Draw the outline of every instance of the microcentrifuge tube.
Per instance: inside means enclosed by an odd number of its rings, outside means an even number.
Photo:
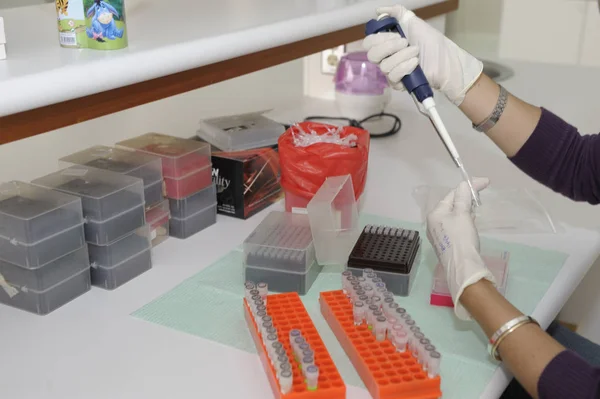
[[[371,299],[373,305],[377,305],[380,309],[382,305],[382,298],[376,295],[374,295]]]
[[[398,319],[399,319],[399,315],[400,314],[396,313],[396,309],[400,306],[395,302],[388,305],[389,316],[393,316]]]
[[[319,368],[314,365],[308,365],[310,366],[306,367],[305,373],[307,388],[307,390],[312,391],[316,390],[318,387]]]
[[[358,300],[364,303],[366,304],[364,305],[367,305],[366,302],[369,298],[367,295],[362,295],[358,297]]]
[[[259,292],[259,294],[261,297],[265,302],[266,304],[268,293],[268,287],[267,283],[263,282],[259,282],[256,287]]]
[[[355,301],[353,307],[353,313],[354,323],[355,325],[359,325],[363,322],[365,315],[366,308],[364,303],[360,301]]]
[[[315,354],[313,350],[309,349],[305,350],[303,350],[301,356],[302,354],[302,358],[307,357],[314,357]]]
[[[281,392],[284,394],[291,392],[293,384],[293,376],[291,371],[285,371],[280,373],[279,383],[280,383]]]
[[[279,349],[284,347],[283,346],[282,343],[278,341],[272,343],[269,351],[269,356],[271,359],[275,359],[277,357],[276,354]]]
[[[363,276],[359,276],[361,277],[357,277],[357,280],[361,286],[365,284],[366,282],[366,278]]]
[[[387,317],[386,315],[387,323],[387,331],[391,333],[394,327],[397,325],[398,321],[395,317]],[[385,314],[384,315],[385,317]]]
[[[416,322],[412,319],[408,318],[411,316],[406,316],[408,317],[402,318],[400,319],[404,321],[403,322],[406,328],[410,331],[410,328],[416,325]]]
[[[347,271],[342,272],[342,289],[345,295],[346,294],[348,293],[348,277],[352,277],[352,272],[347,270]]]
[[[287,355],[284,350],[284,353],[279,355],[277,358],[277,362],[278,366],[277,368],[281,368],[281,365],[284,364],[289,363],[289,359]]]
[[[376,288],[378,283],[382,283],[383,282],[381,278],[377,277],[376,277],[372,279],[372,283],[374,287],[375,288]]]
[[[394,298],[394,294],[392,292],[388,291],[386,291],[383,295],[384,298],[392,298],[392,299]]]
[[[375,283],[375,288],[376,290],[385,289],[386,287],[385,283],[382,281],[380,282]]]
[[[292,343],[292,350],[296,357],[298,357],[298,353],[301,351],[299,347],[303,344],[307,342],[305,340],[301,335],[300,337],[296,337]]]
[[[406,350],[408,339],[408,334],[404,331],[395,331],[394,334],[394,338],[393,342],[398,352],[405,352]]]
[[[263,336],[266,335],[266,331],[269,327],[273,327],[273,323],[270,321],[266,321],[261,324],[261,333]]]
[[[268,335],[273,335],[278,336],[277,334],[277,330],[274,326],[270,327],[265,330],[265,334]]]
[[[266,310],[262,310],[262,309],[256,311],[255,316],[257,323],[258,324],[262,321],[262,317],[266,316],[267,314]],[[260,305],[263,306],[265,305]]]
[[[295,352],[295,354],[298,359],[302,359],[302,353],[307,350],[310,350],[310,346],[305,342],[299,345],[298,346]]]
[[[426,363],[428,351],[427,352],[426,347],[430,345],[430,340],[426,338],[422,338],[419,342],[419,346],[417,351],[417,355],[418,355],[417,359],[420,364],[425,365]]]
[[[282,373],[286,371],[292,371],[292,367],[290,363],[288,362],[280,364],[279,369],[278,371],[277,369],[278,378],[280,378]]]
[[[306,368],[311,365],[314,365],[314,357],[309,356],[302,358],[301,362],[303,374],[305,374]]]
[[[369,327],[372,327],[374,323],[374,315],[373,317],[374,312],[378,311],[379,307],[375,305],[370,305],[368,308],[367,319],[367,323]]]
[[[291,329],[289,333],[290,344],[292,344],[294,339],[302,336],[301,331],[297,329]]]
[[[265,340],[265,347],[268,348],[275,342],[277,342],[277,335],[273,334],[268,334]],[[268,355],[270,356],[269,353]]]
[[[433,352],[429,352],[428,359],[427,369],[429,378],[435,378],[439,373],[441,360],[441,356],[439,352],[435,351]]]
[[[246,282],[245,285],[245,297],[247,301],[249,301],[252,295],[251,296],[250,292],[255,289],[255,284],[251,282]]]
[[[365,294],[366,295],[370,298],[373,296],[375,291],[374,290],[370,285],[366,285],[368,286],[363,287]]]
[[[374,273],[374,270],[370,268],[367,268],[363,269],[363,271],[362,276],[365,277],[369,274]]]
[[[375,336],[377,341],[384,341],[386,338],[387,323],[387,319],[383,316],[380,316],[376,318],[375,331]]]
[[[419,327],[415,325],[414,325],[410,327],[410,332],[414,334],[420,332],[421,332],[420,327]]]
[[[251,298],[253,298],[255,296],[259,296],[260,298],[259,292],[256,288],[254,289],[253,289],[249,291],[250,297]]]
[[[355,278],[351,275],[348,276],[347,275],[343,281],[343,290],[348,296],[351,286],[351,282],[354,281]]]
[[[419,348],[420,344],[419,343],[422,338],[424,338],[424,334],[420,333],[422,332],[418,332],[411,335],[413,336],[409,338],[409,345],[411,352],[412,353],[414,357],[418,359]]]

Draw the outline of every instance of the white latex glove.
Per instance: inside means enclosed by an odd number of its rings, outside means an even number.
[[[496,285],[495,279],[483,261],[479,253],[479,237],[474,222],[474,215],[472,211],[472,200],[470,188],[466,182],[462,182],[457,189],[450,192],[427,217],[427,236],[445,270],[449,289],[455,306],[455,313],[461,320],[468,320],[472,317],[462,305],[459,300],[466,287],[477,282],[482,279],[486,279]],[[475,178],[472,183],[475,189],[479,192],[489,185],[489,180],[484,178]]]
[[[404,90],[401,79],[412,72],[420,64],[432,88],[440,90],[458,107],[463,101],[466,93],[477,80],[483,71],[483,63],[458,46],[433,27],[402,6],[398,5],[390,7],[384,7],[377,9],[377,14],[387,13],[398,20],[407,39],[403,39],[398,33],[384,32],[367,36],[363,42],[363,46],[368,53],[368,59],[379,66],[395,89]]]

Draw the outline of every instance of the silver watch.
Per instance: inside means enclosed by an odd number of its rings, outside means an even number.
[[[502,115],[505,109],[508,98],[508,93],[506,89],[501,85],[499,85],[500,89],[499,97],[496,105],[490,116],[488,118],[478,125],[473,124],[473,128],[478,131],[485,133],[495,126],[498,121]]]

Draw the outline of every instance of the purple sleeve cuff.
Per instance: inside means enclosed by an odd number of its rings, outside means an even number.
[[[546,367],[542,373],[538,382],[538,393],[540,399],[560,399],[569,398],[588,399],[600,397],[600,369],[593,367],[578,355],[572,351],[566,350],[556,356]]]
[[[522,171],[540,183],[576,201],[584,201],[594,204],[600,203],[600,135],[581,136],[577,129],[549,111],[542,107],[542,115],[534,131],[527,141],[515,156],[510,159]]]

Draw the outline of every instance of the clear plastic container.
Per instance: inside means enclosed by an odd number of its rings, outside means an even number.
[[[33,183],[80,197],[82,201],[84,215],[86,219],[85,229],[86,239],[90,244],[105,245],[145,225],[143,183],[141,179],[89,167],[77,165],[51,174],[33,181]]]
[[[482,258],[488,268],[495,277],[498,291],[503,295],[505,294],[509,271],[509,265],[510,253],[506,251],[499,252],[485,251],[488,253],[482,253]],[[435,269],[432,291],[430,297],[430,304],[436,306],[455,307],[449,290],[445,273],[442,265],[438,263]]]
[[[72,164],[88,166],[101,169],[142,179],[145,187],[154,184],[162,180],[162,167],[161,158],[154,156],[137,152],[105,146],[95,146],[59,159],[62,162]]]
[[[172,217],[183,219],[200,211],[214,204],[216,200],[216,187],[214,183],[208,187],[188,197],[181,199],[169,199],[169,206]]]
[[[246,239],[243,244],[244,250],[245,265],[249,266],[278,271],[305,274],[316,260],[314,247],[309,222],[307,215],[289,213],[285,212],[273,211],[268,215]]]
[[[270,291],[280,292],[284,293],[289,292],[296,292],[300,295],[305,295],[310,289],[312,285],[322,270],[322,266],[315,262],[303,273],[298,273],[267,268],[245,265],[244,269],[245,273],[245,281],[258,281],[267,283]]]
[[[217,205],[215,201],[212,205],[188,217],[183,219],[172,217],[169,221],[169,236],[181,239],[185,239],[195,234],[216,223]]]
[[[86,269],[60,283],[45,290],[35,290],[15,285],[0,287],[0,303],[16,308],[34,313],[40,315],[45,315],[59,308],[90,290],[90,271],[88,267]]]
[[[27,268],[37,268],[76,250],[84,246],[82,205],[80,198],[22,182],[14,181],[0,185],[0,259]]]
[[[146,211],[146,222],[150,229],[150,237],[152,241],[152,246],[154,247],[166,240],[169,236],[169,221],[170,217],[169,204],[169,200],[165,200],[161,203]]]
[[[280,135],[285,132],[285,126],[263,116],[261,112],[255,113],[251,113],[214,118],[201,121],[197,134],[200,138],[226,152],[232,152],[276,145]]]
[[[345,265],[349,255],[361,232],[358,225],[358,211],[351,176],[342,176],[328,177],[307,206],[307,210],[318,263],[322,265]]]
[[[388,290],[399,296],[408,296],[416,275],[416,270],[420,264],[421,244],[421,239],[418,231],[387,226],[367,225],[363,230],[348,259],[348,269],[359,274],[366,268],[372,269],[383,280]]]
[[[92,276],[92,285],[111,290],[115,289],[148,270],[152,267],[151,256],[150,226],[145,226],[131,234],[108,245],[102,246],[89,245],[90,260],[92,268],[91,272]]]
[[[188,139],[184,139],[156,133],[147,133],[147,134],[117,143],[117,145],[160,157],[162,161],[163,175],[165,179],[167,195],[170,198],[184,198],[211,184],[211,155],[210,144]]]
[[[165,196],[166,192],[164,180],[161,180],[151,184],[144,187],[144,194],[146,210],[160,204],[160,203],[165,200]]]
[[[20,287],[24,290],[44,291],[62,282],[84,270],[89,270],[90,266],[87,247],[83,245],[81,248],[71,253],[61,257],[40,267],[33,269],[25,268],[8,262],[0,261],[0,280],[4,280],[8,284]]]

